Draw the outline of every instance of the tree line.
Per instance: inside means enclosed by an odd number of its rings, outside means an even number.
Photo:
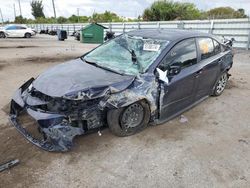
[[[33,24],[38,23],[71,23],[102,22],[122,22],[126,21],[130,22],[137,21],[158,21],[181,20],[188,20],[201,19],[199,20],[208,19],[217,19],[240,18],[245,18],[249,17],[245,14],[245,10],[242,8],[236,10],[230,7],[219,7],[211,9],[207,11],[203,11],[198,9],[195,4],[191,3],[183,2],[176,2],[169,0],[160,0],[156,1],[149,7],[144,10],[143,14],[134,19],[129,19],[120,16],[115,13],[108,11],[103,12],[105,13],[94,13],[90,16],[78,16],[74,14],[67,18],[62,16],[57,18],[51,17],[46,17],[43,10],[44,8],[41,0],[32,0],[31,4],[31,12],[35,19],[28,19],[21,16],[17,16],[14,22],[17,23]]]
[[[245,10],[241,8],[236,10],[230,7],[219,7],[211,9],[207,11],[203,11],[198,9],[195,4],[191,3],[183,2],[175,2],[168,0],[161,0],[154,2],[150,7],[144,10],[143,15],[143,20],[146,21],[162,21],[175,20],[179,20],[210,19],[219,19],[240,18],[245,18],[249,17],[245,14]]]

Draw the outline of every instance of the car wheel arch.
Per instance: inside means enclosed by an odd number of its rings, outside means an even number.
[[[210,95],[212,96],[216,96],[214,93],[215,87],[216,89],[217,84],[220,79],[222,75],[226,73],[228,78],[231,76],[228,72],[230,69],[229,67],[227,70],[226,68],[223,72],[222,70],[215,82]]]
[[[159,93],[158,82],[155,81],[155,79],[151,82],[144,82],[136,87],[129,89],[124,90],[124,91],[112,94],[111,94],[106,102],[108,108],[119,108],[127,106],[138,101],[145,100],[148,104],[150,108],[151,116],[153,116],[158,113],[159,105],[158,107]]]
[[[212,88],[210,96],[211,95],[213,95],[213,92],[216,86],[216,84],[220,78],[221,76],[222,75],[227,72],[227,74],[232,67],[233,62],[229,63],[231,64],[221,64],[220,71],[217,77],[217,78],[214,83]],[[231,75],[229,74],[228,74],[229,76]]]
[[[0,34],[2,34],[4,39],[6,37],[6,33],[4,31],[0,31]]]
[[[127,94],[120,93],[117,95],[111,95],[111,96],[107,101],[108,105],[108,109],[116,109],[126,107],[134,103],[142,101],[144,101],[148,104],[151,114],[154,110],[153,109],[154,104],[152,100],[151,102],[146,96],[143,96],[135,94],[131,94],[130,98]]]
[[[26,32],[24,35],[25,38],[29,38],[33,35],[29,32]],[[29,35],[29,37],[26,36]]]

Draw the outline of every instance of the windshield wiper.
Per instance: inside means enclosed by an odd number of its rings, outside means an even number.
[[[139,61],[138,60],[134,50],[131,50],[131,52],[128,48],[128,50],[131,54],[131,57],[133,64],[137,64],[140,74],[141,73],[143,72],[142,67]]]
[[[132,62],[135,64],[137,61],[137,57],[134,50],[133,49],[131,50],[124,45],[119,43],[118,42],[119,45],[128,51],[131,55]]]
[[[131,52],[131,58],[133,63],[136,63],[137,61],[137,57],[134,51],[135,50],[131,50],[130,54]]]
[[[126,75],[123,73],[121,73],[106,67],[102,66],[101,66],[95,62],[88,61],[85,59],[81,57],[82,60],[89,64],[91,64],[95,65],[95,66],[103,69],[108,71],[122,75]]]
[[[137,64],[140,74],[141,73],[143,72],[142,67],[139,61],[138,60],[134,50],[133,49],[131,50],[125,46],[120,44],[120,46],[127,50],[131,55],[131,59],[133,63],[133,64]]]
[[[132,48],[131,51],[128,47],[127,41],[125,39],[119,38],[121,39],[114,40],[117,44],[126,50],[131,54],[131,59],[133,64],[137,64],[139,72],[142,73],[143,73],[142,67],[139,61],[138,60],[134,50]]]

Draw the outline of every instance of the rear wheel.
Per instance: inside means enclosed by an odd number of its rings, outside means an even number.
[[[26,33],[25,36],[25,38],[31,38],[31,34],[30,33]]]
[[[111,132],[116,135],[121,137],[133,135],[147,127],[148,124],[150,119],[150,110],[148,104],[144,101],[139,101],[137,102],[132,104],[128,106],[123,108],[110,110],[107,115],[107,119],[109,127]]]
[[[226,72],[224,72],[219,78],[215,85],[213,93],[214,96],[218,96],[222,94],[225,88],[228,81],[228,73]]]
[[[4,33],[2,32],[0,32],[0,38],[5,38],[6,37]]]

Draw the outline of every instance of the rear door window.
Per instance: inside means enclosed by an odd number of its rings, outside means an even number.
[[[221,51],[221,47],[220,43],[219,43],[215,40],[213,40],[214,46],[214,53],[215,55],[220,53]]]
[[[203,60],[209,58],[214,55],[214,47],[213,40],[210,38],[199,38],[197,39],[198,41],[198,45],[201,55],[201,60]]]
[[[27,29],[25,27],[21,26],[16,26],[16,29],[21,30]]]

